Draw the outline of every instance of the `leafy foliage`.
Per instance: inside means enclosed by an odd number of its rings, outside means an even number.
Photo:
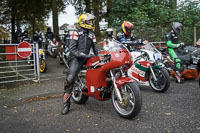
[[[192,43],[193,41],[193,27],[196,26],[198,30],[200,27],[200,5],[198,1],[194,1],[186,0],[181,2],[183,3],[178,3],[176,6],[177,1],[175,0],[139,0],[141,1],[133,0],[127,0],[123,1],[119,0],[112,0],[112,8],[111,13],[109,16],[111,22],[113,22],[108,26],[111,27],[115,27],[119,32],[121,23],[125,20],[127,20],[133,23],[135,27],[134,35],[139,38],[147,39],[150,41],[163,41],[165,35],[169,30],[171,26],[172,22],[176,21],[180,22],[184,25],[185,29],[190,29],[188,30],[184,30],[182,34],[180,35],[184,38],[181,40],[187,43]],[[199,30],[197,34],[198,36],[199,34]]]

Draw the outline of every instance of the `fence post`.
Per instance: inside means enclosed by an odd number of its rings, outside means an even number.
[[[38,43],[34,43],[36,46],[36,62],[37,72],[38,80],[40,83],[40,73],[39,60],[39,50]]]

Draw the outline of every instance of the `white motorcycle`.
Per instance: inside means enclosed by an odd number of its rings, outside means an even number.
[[[52,56],[54,59],[56,57],[57,53],[58,41],[56,41],[55,37],[53,40],[47,39],[48,44],[47,45],[47,50],[51,57]]]
[[[130,51],[133,58],[133,64],[131,68],[129,68],[128,72],[128,76],[132,78],[134,81],[140,85],[145,85],[149,86],[150,85],[153,90],[157,92],[163,92],[167,91],[170,85],[170,78],[168,73],[163,63],[162,62],[162,54],[157,50],[153,44],[149,43],[145,45],[139,50],[132,50],[130,49],[131,47],[130,46],[126,47],[131,50],[128,51]]]

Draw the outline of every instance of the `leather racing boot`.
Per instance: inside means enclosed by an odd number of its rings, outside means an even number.
[[[64,98],[63,111],[61,113],[62,115],[66,115],[69,111],[70,107],[70,98],[71,94],[69,93],[64,93]]]

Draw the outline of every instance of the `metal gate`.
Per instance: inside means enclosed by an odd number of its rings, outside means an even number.
[[[29,58],[24,59],[19,57],[17,52],[17,48],[18,44],[0,44],[0,84],[12,82],[16,82],[21,81],[31,80],[35,82],[39,82],[40,80],[39,61],[39,54],[38,45],[37,43],[33,43],[32,45],[31,43],[32,48],[31,55]]]

